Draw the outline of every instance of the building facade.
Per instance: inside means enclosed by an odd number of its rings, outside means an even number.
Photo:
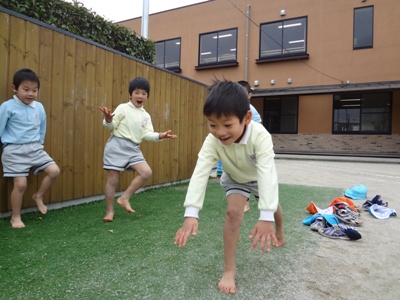
[[[299,153],[308,154],[400,157],[400,42],[397,37],[400,33],[400,0],[340,0],[332,1],[310,0],[214,0],[150,15],[148,22],[148,37],[156,42],[157,65],[161,67],[207,84],[211,83],[214,79],[247,80],[254,88],[251,102],[261,114],[264,126],[272,133],[276,153]],[[141,17],[118,23],[141,33]]]

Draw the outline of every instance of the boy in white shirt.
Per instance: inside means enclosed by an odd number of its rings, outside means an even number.
[[[251,247],[255,248],[260,241],[259,249],[261,253],[265,249],[270,252],[271,245],[280,246],[284,245],[282,210],[279,202],[277,173],[275,168],[273,146],[271,136],[262,125],[252,121],[252,115],[249,105],[248,95],[241,85],[228,81],[218,81],[209,87],[209,92],[204,105],[203,112],[207,118],[210,133],[205,140],[199,153],[197,163],[190,181],[184,205],[185,209],[185,219],[183,225],[176,233],[174,241],[180,248],[185,245],[190,235],[197,236],[199,212],[202,208],[210,171],[218,160],[222,160],[224,167],[224,172],[220,180],[220,184],[226,191],[227,205],[224,229],[224,269],[222,277],[218,284],[218,288],[223,292],[229,294],[236,294],[236,269],[235,258],[239,235],[240,226],[244,216],[244,208],[249,195],[253,193],[258,201],[260,216],[250,235],[253,240]]]
[[[132,208],[129,202],[130,197],[141,187],[152,174],[152,170],[145,160],[139,146],[142,140],[156,142],[166,138],[174,139],[178,136],[171,134],[171,130],[160,133],[154,131],[150,116],[145,110],[143,106],[148,99],[150,88],[150,83],[144,78],[138,77],[129,82],[129,97],[130,101],[119,105],[113,113],[106,107],[99,107],[104,115],[103,125],[113,131],[105,146],[104,153],[104,164],[103,168],[108,171],[108,177],[105,189],[106,207],[106,214],[102,221],[107,222],[112,222],[114,217],[114,206],[115,190],[119,180],[120,172],[125,171],[136,171],[138,174],[124,192],[117,200],[117,203],[127,211],[131,213],[135,212]]]

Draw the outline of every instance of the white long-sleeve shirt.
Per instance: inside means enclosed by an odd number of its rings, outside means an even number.
[[[257,181],[258,185],[259,198],[258,207],[260,211],[260,220],[274,221],[274,213],[277,209],[279,200],[278,187],[278,181],[274,159],[275,155],[273,149],[273,145],[271,136],[262,124],[251,121],[249,125],[246,127],[246,131],[240,142],[225,146],[216,138],[211,133],[207,136],[199,153],[196,166],[190,181],[184,204],[185,210],[185,217],[194,217],[198,218],[199,211],[202,209],[207,185],[211,169],[219,159],[223,161],[224,172],[228,173],[232,179],[239,183],[243,183]]]
[[[144,108],[137,108],[130,101],[119,105],[118,106],[113,113],[114,115],[111,123],[107,123],[105,119],[103,121],[103,125],[108,129],[112,130],[112,134],[117,137],[128,139],[137,144],[141,144],[142,140],[151,141],[155,142],[160,140],[159,137],[159,133],[155,132],[154,131],[150,115],[146,112]]]

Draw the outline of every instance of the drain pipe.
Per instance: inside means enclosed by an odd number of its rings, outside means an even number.
[[[143,6],[142,17],[141,32],[141,36],[145,38],[148,38],[148,32],[149,14],[149,0],[143,0]]]
[[[249,57],[249,29],[250,11],[250,6],[248,3],[246,10],[246,32],[245,51],[245,69],[244,80],[247,81],[248,81],[248,71],[249,61],[248,63]]]

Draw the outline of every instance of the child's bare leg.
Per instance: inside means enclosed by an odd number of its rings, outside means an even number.
[[[106,210],[106,214],[104,218],[103,219],[104,222],[111,222],[113,221],[114,213],[114,208],[115,190],[118,183],[119,182],[120,172],[115,170],[108,170],[108,176],[105,188]]]
[[[45,194],[51,186],[60,173],[60,169],[59,168],[56,164],[52,164],[47,167],[43,170],[46,174],[41,183],[38,190],[32,197],[32,198],[35,202],[37,206],[39,211],[43,214],[47,214],[47,208],[45,204],[43,202],[43,198]]]
[[[233,194],[228,196],[227,205],[226,216],[223,235],[224,237],[224,269],[222,277],[218,284],[218,288],[223,292],[229,294],[236,294],[236,270],[235,255],[240,233],[240,226],[243,220],[244,214],[244,208],[246,201],[246,197],[238,194]]]
[[[143,185],[152,174],[152,171],[148,164],[144,162],[145,163],[140,163],[133,166],[132,167],[138,174],[133,180],[131,183],[121,196],[117,199],[117,203],[127,211],[132,213],[136,211],[131,208],[131,206],[129,202],[130,197]]]
[[[275,234],[278,240],[278,245],[276,246],[283,246],[284,244],[283,224],[283,215],[282,208],[280,204],[278,204],[278,208],[274,215],[275,221],[275,229],[276,233]]]
[[[13,189],[11,193],[11,204],[12,214],[10,222],[12,227],[15,228],[24,228],[25,226],[21,219],[21,209],[23,200],[23,196],[25,191],[27,187],[27,178],[25,177],[15,177],[13,180],[13,185],[14,183]]]

